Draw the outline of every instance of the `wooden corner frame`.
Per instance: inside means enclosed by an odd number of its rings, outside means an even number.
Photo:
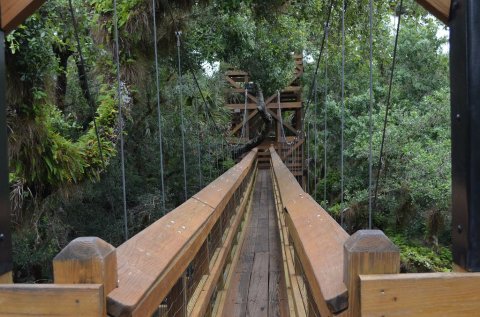
[[[1,22],[0,27],[4,32],[8,32],[12,30],[22,23],[40,7],[46,0],[0,0]]]

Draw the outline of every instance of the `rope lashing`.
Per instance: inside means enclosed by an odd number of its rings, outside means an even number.
[[[166,210],[165,194],[164,171],[163,148],[162,123],[162,116],[160,104],[160,84],[158,59],[157,38],[157,33],[156,18],[155,14],[156,10],[156,0],[152,0],[152,8],[153,26],[154,54],[155,64],[156,86],[157,109],[158,123],[158,139],[159,145],[160,167],[161,188],[162,202],[162,214],[165,214]]]
[[[186,156],[185,133],[185,123],[183,101],[183,80],[181,66],[181,37],[182,31],[176,31],[175,34],[177,41],[177,53],[178,65],[179,87],[179,102],[181,122],[181,131],[182,147],[183,167],[184,189],[184,194],[185,202],[188,198],[188,192],[187,185],[188,187],[187,178]]]
[[[119,47],[118,24],[117,6],[117,2],[118,1],[114,0],[114,29],[115,51],[116,70],[117,78],[117,87],[118,109],[119,130],[120,140],[121,171],[122,177],[122,196],[123,200],[124,222],[124,228],[125,240],[128,240],[128,218],[126,202],[126,190],[125,167],[124,142],[123,130],[124,132],[124,124],[122,112],[122,96],[121,85],[120,70]]]

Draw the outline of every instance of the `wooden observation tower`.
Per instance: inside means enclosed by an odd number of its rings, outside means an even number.
[[[304,174],[305,166],[303,146],[305,141],[302,127],[303,115],[302,89],[300,79],[304,72],[303,55],[296,54],[292,56],[295,60],[294,76],[290,84],[279,92],[270,96],[265,96],[265,106],[273,120],[273,124],[268,134],[258,146],[259,152],[259,168],[266,168],[270,166],[268,150],[270,146],[273,146],[291,172],[296,177],[300,184],[304,185]],[[228,140],[232,146],[244,144],[256,136],[262,127],[263,121],[258,106],[258,98],[252,91],[253,84],[248,73],[243,71],[228,69],[225,74],[225,79],[230,86],[226,98],[226,108],[232,111],[232,122]]]

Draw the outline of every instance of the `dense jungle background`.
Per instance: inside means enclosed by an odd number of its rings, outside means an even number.
[[[85,69],[80,62],[68,0],[48,0],[36,14],[7,36],[8,116],[10,175],[15,270],[14,279],[18,282],[44,282],[52,279],[50,260],[71,240],[79,236],[98,236],[116,246],[124,240],[121,178],[119,148],[119,118],[124,124],[126,179],[129,235],[134,234],[183,202],[182,149],[179,108],[179,88],[181,84],[185,102],[185,127],[189,194],[193,194],[234,164],[223,137],[230,129],[230,113],[223,108],[226,86],[222,73],[228,66],[246,70],[268,95],[286,85],[292,76],[293,52],[303,52],[305,67],[302,83],[307,101],[330,4],[329,0],[286,1],[282,0],[157,0],[155,13],[150,0],[118,0],[120,65],[123,117],[118,117],[116,66],[114,56],[113,5],[111,0],[73,0]],[[411,272],[448,271],[451,265],[450,240],[450,155],[448,43],[444,27],[412,0],[405,0],[402,9],[396,0],[374,1],[374,64],[373,153],[374,171],[381,169],[378,200],[374,213],[374,227],[384,230],[401,249],[402,270]],[[345,222],[350,232],[366,227],[368,222],[369,84],[369,49],[368,0],[346,1],[345,154]],[[309,140],[310,192],[336,219],[340,219],[340,142],[341,0],[334,4],[327,43],[318,74],[317,104],[312,103],[305,114]],[[378,165],[396,27],[399,13],[402,17],[396,69],[394,73],[391,110],[386,136],[385,155]],[[156,80],[154,54],[154,44],[158,47],[162,138],[165,172],[165,191],[161,190]],[[328,136],[327,179],[327,197],[323,196],[324,180],[323,144],[324,132]],[[175,31],[181,30],[181,50],[183,81],[179,81]],[[154,43],[152,14],[156,16],[158,41]],[[323,116],[326,105],[329,131],[323,131]],[[102,151],[98,147],[93,118],[96,122]],[[327,66],[329,81],[324,81]],[[164,211],[161,201],[167,201]]]

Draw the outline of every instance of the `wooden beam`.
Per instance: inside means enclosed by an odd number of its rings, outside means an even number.
[[[15,316],[85,316],[103,316],[104,308],[104,297],[103,286],[98,284],[82,285],[28,284],[14,284],[10,285],[0,285],[0,316],[6,316],[10,317]]]
[[[348,305],[347,289],[343,281],[343,270],[344,256],[343,247],[349,236],[337,222],[301,188],[294,176],[302,176],[301,171],[292,173],[287,168],[273,147],[270,147],[273,173],[278,187],[279,199],[285,211],[285,221],[291,238],[290,242],[293,243],[314,299],[314,303],[322,316],[331,316],[344,310]]]
[[[281,103],[280,104],[280,108],[283,109],[297,109],[302,108],[302,102],[283,102]],[[245,104],[243,103],[239,103],[237,104],[227,104],[226,107],[227,108],[231,110],[239,109],[240,110],[244,110],[245,108]],[[278,105],[277,102],[272,102],[267,104],[267,108],[272,109],[278,109]],[[257,109],[257,104],[253,103],[248,103],[246,108],[248,109],[246,110],[253,110]]]
[[[254,166],[257,151],[255,148],[237,164],[181,205],[121,245],[117,249],[119,287],[108,294],[108,313],[112,316],[149,316],[153,314],[161,302],[184,273],[206,240],[214,225],[220,218],[230,200],[248,173]]]
[[[304,143],[305,139],[299,139],[301,140],[297,141],[295,145],[289,149],[287,153],[284,155],[283,155],[282,159],[285,160],[288,156],[292,155],[293,151],[297,150],[300,146]]]
[[[12,284],[13,282],[13,276],[11,271],[1,275],[0,276],[0,284]]]
[[[421,274],[360,275],[361,293],[361,305],[362,317],[395,316],[434,317],[445,316],[465,317],[470,316],[478,316],[480,309],[480,274],[476,273],[425,273]]]
[[[432,14],[446,24],[448,23],[450,14],[451,0],[418,0],[416,1]]]
[[[226,79],[229,84],[234,88],[238,89],[242,89],[242,87],[236,82],[229,77],[227,76],[225,76]],[[258,103],[258,102],[257,98],[253,96],[249,93],[247,93],[248,98],[252,100],[253,102]]]
[[[302,108],[302,102],[281,102],[280,104],[280,108],[283,109],[297,109]],[[273,109],[278,109],[278,103],[275,102],[275,103],[272,102],[267,105],[268,108]]]
[[[46,0],[0,0],[1,20],[1,29],[6,32],[8,32],[12,30],[22,23],[40,7]]]
[[[289,130],[297,135],[297,131],[294,127],[282,120],[284,126],[289,129]],[[279,122],[280,122],[280,118],[276,113],[271,110],[267,108],[268,113],[276,120]]]
[[[226,108],[231,110],[240,109],[238,110],[243,110],[245,109],[245,105],[244,103],[241,103],[237,104],[226,104]],[[246,108],[248,109],[246,110],[253,110],[257,109],[257,104],[255,103],[248,103]]]
[[[346,242],[344,246],[344,282],[348,288],[348,310],[345,316],[352,317],[361,317],[361,309],[359,277],[360,274],[394,274],[400,272],[400,253],[398,247],[395,246],[381,230],[360,230],[351,236]],[[412,317],[417,315],[408,315]]]
[[[243,127],[243,122],[242,122],[238,124],[230,131],[230,135],[233,135],[239,130]],[[254,110],[249,114],[247,118],[247,122],[249,122],[258,112],[258,110]]]

